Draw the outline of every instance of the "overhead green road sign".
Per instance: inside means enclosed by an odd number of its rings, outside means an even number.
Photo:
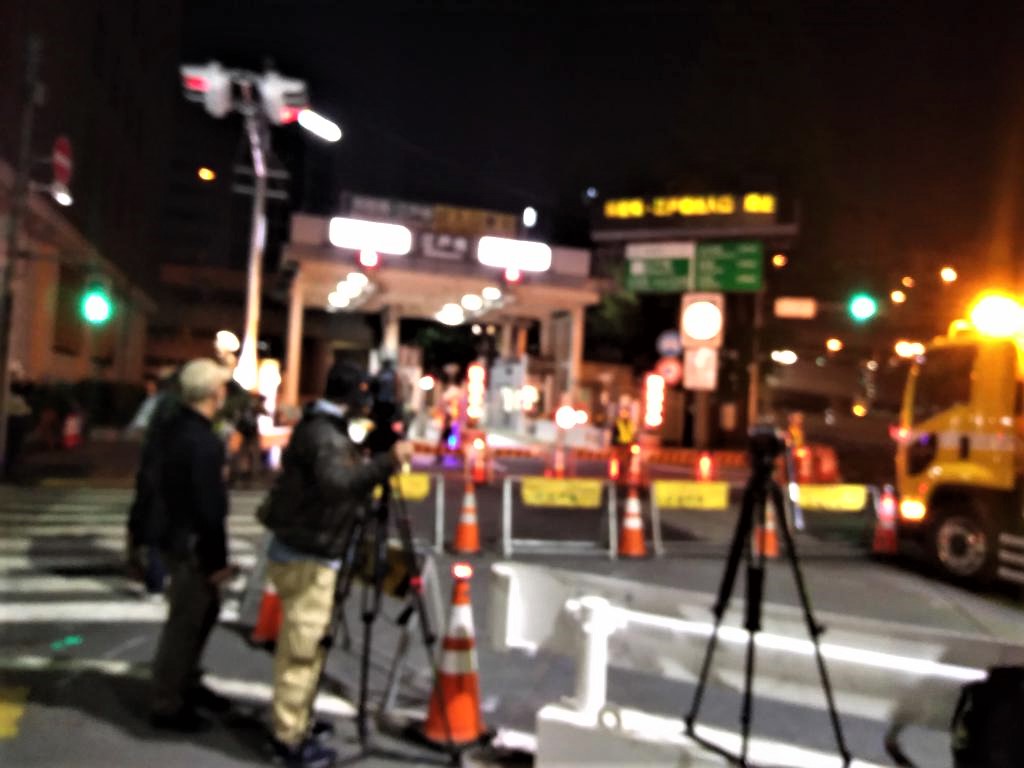
[[[760,291],[763,287],[764,246],[760,241],[726,241],[711,243],[698,243],[696,250],[696,264],[695,289],[699,291],[750,292]]]
[[[625,284],[627,289],[640,292],[671,293],[679,293],[690,289],[692,259],[664,259],[644,258],[628,260]]]

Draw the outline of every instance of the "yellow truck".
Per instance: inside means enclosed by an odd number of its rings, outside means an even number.
[[[897,435],[896,469],[900,542],[908,548],[919,546],[937,567],[955,579],[987,583],[998,576],[1016,581],[1024,572],[1024,558],[1009,549],[1020,541],[1024,528],[1022,501],[1024,415],[1024,309],[1011,296],[987,292],[974,301],[966,319],[953,321],[947,335],[933,340],[911,368],[905,389]]]

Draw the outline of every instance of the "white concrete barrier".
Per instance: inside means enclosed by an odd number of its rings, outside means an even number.
[[[536,653],[540,649],[581,659],[575,695],[576,710],[592,714],[605,706],[603,684],[607,665],[684,682],[695,681],[712,628],[711,595],[526,564],[505,562],[492,565],[491,638],[499,649]],[[988,666],[1024,663],[1024,644],[1001,643],[989,637],[948,632],[821,612],[815,616],[827,629],[822,645],[840,712],[890,724],[893,733],[911,723],[939,729],[947,729],[962,684],[983,678]],[[823,700],[820,683],[802,613],[794,607],[766,603],[763,617],[764,631],[757,634],[756,696],[802,705]],[[742,628],[742,600],[734,600],[722,626],[711,681],[734,690],[742,690],[747,633]]]

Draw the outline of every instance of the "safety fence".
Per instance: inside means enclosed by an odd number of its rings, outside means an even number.
[[[1007,533],[1001,533],[999,539],[997,575],[1002,580],[1024,586],[1024,536]]]
[[[617,490],[614,484],[598,479],[562,479],[543,477],[510,477],[503,480],[502,500],[501,548],[503,556],[507,557],[518,551],[539,554],[605,554],[614,560],[618,549],[617,520]],[[519,503],[528,507],[550,509],[600,511],[601,515],[593,539],[581,540],[529,538],[516,538],[514,530],[515,510],[517,506],[513,493],[519,491]]]

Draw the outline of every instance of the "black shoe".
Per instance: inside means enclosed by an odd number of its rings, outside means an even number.
[[[272,744],[277,762],[288,768],[330,768],[334,763],[337,757],[336,751],[322,745],[312,738],[306,740],[296,747],[290,747],[272,738]]]
[[[212,727],[212,723],[193,709],[187,706],[173,713],[151,713],[150,718],[150,724],[155,728],[183,733],[192,734],[204,732]]]
[[[190,689],[186,694],[186,700],[189,705],[196,708],[202,709],[215,714],[223,714],[230,711],[232,704],[231,700],[216,693],[204,685],[198,684]]]
[[[314,720],[311,730],[312,738],[319,741],[323,741],[331,739],[335,734],[336,730],[334,724],[325,720]]]

